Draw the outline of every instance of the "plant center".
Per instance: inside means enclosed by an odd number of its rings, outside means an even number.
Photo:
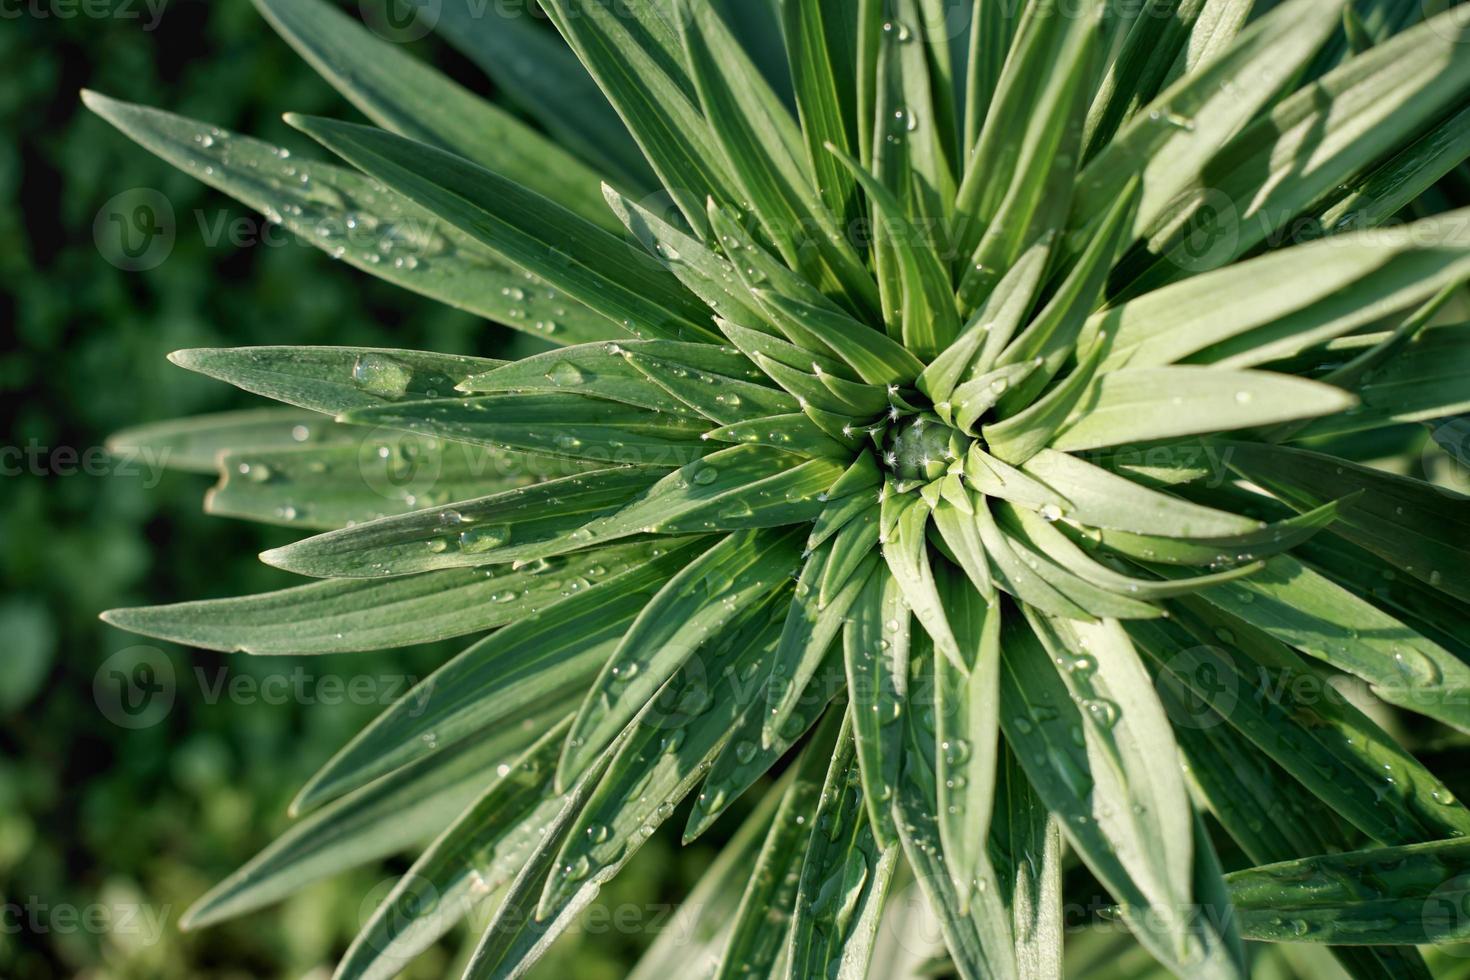
[[[944,476],[951,462],[961,457],[968,447],[972,439],[928,412],[904,417],[890,426],[885,439],[884,463],[900,480],[920,480],[929,481]]]

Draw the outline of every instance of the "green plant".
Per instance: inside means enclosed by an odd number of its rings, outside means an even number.
[[[1395,736],[1459,747],[1470,728],[1470,522],[1465,497],[1358,461],[1338,438],[1470,409],[1470,328],[1444,315],[1470,270],[1470,211],[1433,214],[1435,185],[1470,153],[1470,28],[1459,7],[1422,22],[1417,4],[1160,0],[1144,5],[849,0],[717,5],[692,0],[542,0],[571,51],[533,23],[472,4],[443,3],[437,26],[545,130],[484,102],[319,1],[257,0],[282,34],[384,130],[312,117],[289,120],[357,168],[341,169],[178,117],[89,95],[89,105],[141,143],[366,271],[545,338],[555,349],[512,362],[375,348],[267,348],[179,351],[175,362],[294,407],[138,430],[120,438],[223,473],[211,510],[325,532],[262,557],[322,581],[263,596],[109,612],[110,623],[184,644],[262,654],[347,652],[492,631],[377,719],[301,790],[298,827],[194,907],[196,925],[259,907],[313,878],[438,835],[347,952],[339,976],[389,976],[483,899],[495,910],[466,975],[519,976],[688,796],[692,839],[769,772],[781,774],[688,902],[693,936],[666,930],[648,951],[641,974],[856,976],[867,970],[895,877],[911,875],[937,915],[951,967],[965,977],[1045,977],[1061,972],[1062,904],[1103,895],[1156,962],[1179,975],[1244,976],[1244,941],[1327,944],[1354,977],[1428,975],[1417,946],[1461,942],[1470,812]]]

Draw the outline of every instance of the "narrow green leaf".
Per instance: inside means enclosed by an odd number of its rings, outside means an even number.
[[[312,530],[334,530],[435,505],[518,488],[583,470],[579,463],[416,437],[405,433],[379,433],[357,429],[351,442],[322,446],[301,445],[267,450],[225,450],[218,458],[219,481],[205,496],[206,513]]]
[[[196,648],[264,655],[305,655],[385,649],[459,636],[506,625],[560,599],[566,591],[603,578],[611,571],[647,562],[659,551],[675,551],[680,541],[618,545],[516,567],[508,564],[489,569],[453,569],[389,579],[336,579],[250,596],[107,611],[102,619],[119,628]]]
[[[343,347],[278,347],[208,348],[174,351],[168,358],[175,364],[271,399],[330,415],[401,400],[412,401],[454,396],[456,386],[472,375],[495,369],[505,363],[486,359],[415,351]]]
[[[328,449],[352,445],[361,435],[361,430],[338,424],[314,412],[279,408],[265,408],[202,415],[142,425],[119,431],[108,438],[105,449],[125,465],[212,475],[218,472],[220,455],[231,451],[254,450],[264,452],[305,447]]]
[[[933,509],[934,526],[942,541],[947,557],[962,569],[976,592],[988,602],[996,595],[989,562],[974,516],[977,507],[985,504],[976,501],[972,491],[966,488],[959,491],[967,498],[961,506],[945,496]]]
[[[1053,449],[1073,451],[1145,442],[1173,437],[1234,430],[1349,411],[1358,403],[1355,397],[1341,389],[1304,379],[1262,371],[1234,371],[1216,367],[1173,366],[1157,368],[1127,368],[1102,374],[1074,407],[1067,423],[1050,442]]]
[[[870,419],[887,411],[889,404],[885,389],[851,382],[842,383],[842,379],[813,374],[791,367],[756,350],[752,357],[765,373],[794,396],[803,409],[810,407],[834,415],[847,417],[853,420]],[[819,372],[821,365],[813,365]]]
[[[1465,108],[1444,119],[1383,163],[1348,182],[1322,211],[1321,220],[1323,227],[1332,232],[1383,225],[1443,177],[1470,157],[1470,108]]]
[[[1337,5],[1313,0],[1291,0],[1259,17],[1222,53],[1172,84],[1127,123],[1100,149],[1079,176],[1071,222],[1073,227],[1086,227],[1107,209],[1133,175],[1142,173],[1142,195],[1130,238],[1151,227],[1171,207],[1182,190],[1199,174],[1214,154],[1288,85],[1341,21]],[[1139,41],[1182,22],[1152,11],[1139,21]],[[1180,4],[1180,9],[1199,11],[1200,3]]]
[[[758,306],[751,301],[747,290],[743,289],[730,262],[649,209],[642,206],[611,187],[604,186],[604,192],[608,206],[635,239],[711,309],[721,316],[740,322],[760,324],[764,318]]]
[[[891,528],[884,543],[883,553],[889,571],[903,599],[933,641],[936,649],[962,671],[968,671],[947,618],[927,549],[927,530],[931,507],[913,496],[889,494],[883,502],[883,523]]]
[[[1165,287],[1092,317],[1087,328],[1109,336],[1111,349],[1103,369],[1153,367],[1188,360],[1224,367],[1250,367],[1290,355],[1373,323],[1387,315],[1410,308],[1470,274],[1470,233],[1464,226],[1464,214],[1453,212],[1400,228],[1348,234],[1263,255]]]
[[[779,808],[750,873],[715,980],[735,980],[742,977],[774,973],[778,959],[785,947],[788,927],[795,910],[801,865],[813,827],[810,819],[819,805],[824,779],[845,714],[833,710],[794,763],[783,791],[772,796],[780,799]]]
[[[1341,816],[1375,840],[1386,843],[1405,843],[1432,838],[1463,835],[1470,830],[1470,815],[1430,773],[1330,685],[1328,675],[1231,618],[1208,614],[1196,601],[1175,609],[1187,632],[1165,623],[1129,623],[1129,630],[1153,661],[1181,687],[1210,707]]]
[[[1049,258],[1053,236],[1045,236],[1027,250],[995,285],[967,323],[961,335],[924,370],[917,382],[917,387],[938,405],[949,400],[957,388],[989,373],[1001,351],[1014,335],[1033,303]]]
[[[1460,381],[1470,370],[1470,324],[1458,323],[1427,328],[1415,313],[1392,332],[1358,335],[1338,339],[1301,355],[1303,360],[1314,355],[1313,366],[1339,364],[1319,379],[1352,390],[1362,401],[1353,411],[1269,432],[1269,441],[1302,440],[1385,427],[1398,422],[1427,421],[1470,411],[1470,397]]]
[[[818,976],[857,980],[865,975],[876,935],[878,921],[898,855],[897,845],[883,847],[874,839],[860,793],[855,792],[859,777],[852,739],[845,725],[832,756],[815,814],[801,868],[786,954],[788,977]]]
[[[806,163],[800,132],[793,119],[708,4],[677,0],[677,14],[690,68],[707,124],[726,167],[741,188],[739,200],[756,216],[769,239],[789,265],[828,296],[841,299],[851,311],[876,314],[879,301],[871,277],[820,198]]]
[[[390,980],[473,910],[475,906],[508,885],[530,855],[541,827],[554,818],[566,800],[549,792],[556,752],[570,720],[567,716],[501,772],[498,779],[440,835],[399,880],[355,938],[336,969],[338,980]]]
[[[1242,442],[1228,444],[1231,467],[1297,508],[1314,508],[1333,498],[1343,498],[1330,530],[1375,554],[1411,576],[1464,601],[1470,600],[1470,500],[1438,486],[1385,472],[1322,454]]]
[[[659,467],[623,467],[596,471],[508,491],[446,507],[420,511],[323,534],[263,553],[262,560],[276,567],[319,578],[389,578],[418,572],[528,560],[540,556],[548,543],[559,542],[596,518],[613,513],[654,484],[666,471]]]
[[[629,6],[604,0],[548,0],[543,8],[609,100],[693,229],[702,228],[705,202],[710,196],[731,204],[740,198],[708,126],[694,101],[696,97],[675,25],[667,18],[674,13],[646,3]]]
[[[288,121],[332,150],[512,262],[641,338],[712,340],[707,309],[668,272],[634,246],[515,183],[447,153],[373,128],[318,118],[291,115]]]
[[[623,566],[604,580],[571,588],[457,655],[370,723],[317,772],[298,795],[298,807],[310,806],[479,732],[513,725],[518,717],[555,705],[559,716],[570,713],[649,600],[649,594],[699,555],[703,542],[685,543],[640,565]]]
[[[1001,589],[1027,604],[1055,615],[1087,621],[1093,617],[1086,609],[1047,580],[1012,547],[1010,540],[996,524],[987,503],[981,500],[976,508],[976,525],[987,555],[993,563],[996,583]]]
[[[810,168],[827,211],[847,224],[858,216],[857,185],[850,173],[823,149],[829,142],[849,153],[857,153],[856,88],[857,11],[854,4],[840,0],[780,0],[788,61],[794,85],[796,103]]]
[[[589,690],[570,735],[558,771],[558,785],[567,785],[599,754],[675,672],[695,655],[711,636],[753,606],[758,605],[785,581],[797,567],[800,545],[797,530],[760,530],[733,533],[671,577],[639,614]]]
[[[770,292],[830,311],[838,311],[841,307],[800,274],[794,271],[755,240],[744,224],[751,219],[742,217],[740,210],[723,208],[712,199],[707,204],[708,217],[716,238],[742,286],[762,306],[761,291]],[[777,319],[773,311],[768,310],[766,318],[779,329],[791,326],[789,322]],[[750,327],[760,327],[761,323],[751,322]]]
[[[910,699],[905,711],[903,772],[891,805],[905,856],[914,871],[919,889],[935,910],[941,932],[956,970],[967,980],[1028,980],[1032,975],[1019,973],[1013,952],[1011,910],[1006,907],[1004,893],[985,854],[980,855],[968,904],[958,895],[946,857],[939,821],[938,778],[935,767],[939,751],[933,713],[937,660],[924,635],[918,635],[911,667]]]
[[[1094,345],[1091,351],[1083,357],[1070,374],[1039,399],[1023,410],[982,428],[985,444],[995,456],[1014,466],[1020,466],[1049,444],[1059,449],[1069,430],[1059,433],[1070,417],[1087,414],[1089,410],[1083,407],[1098,399],[1093,381],[1103,353],[1101,345]]]
[[[416,765],[401,769],[301,820],[254,858],[208,892],[185,912],[180,924],[186,929],[200,928],[272,905],[312,882],[409,849],[437,835],[483,791],[485,770],[516,758],[534,735],[512,727],[429,757]]]
[[[970,23],[964,105],[964,126],[961,142],[962,151],[968,153],[977,143],[1011,48],[1014,33],[1019,26],[1025,4],[1018,5],[995,0],[973,0]]]
[[[1035,616],[1032,623],[1067,666],[1053,666],[1051,653],[1020,621],[1008,621],[1002,643],[1002,698],[1017,714],[1002,713],[1001,724],[1036,791],[1061,821],[1067,836],[1097,877],[1121,903],[1124,920],[1160,961],[1215,976],[1241,976],[1210,924],[1191,914],[1195,839],[1192,813],[1168,720],[1130,644],[1115,622],[1091,626]],[[1078,728],[1084,735],[1080,746],[1072,733]]]
[[[924,364],[903,346],[881,333],[843,313],[823,309],[768,291],[761,291],[756,295],[776,312],[800,324],[802,328],[815,334],[823,344],[845,360],[865,383],[875,385],[909,385],[924,368]]]
[[[1175,695],[1166,676],[1160,678],[1159,690],[1172,719],[1176,720],[1175,731],[1190,762],[1195,786],[1226,831],[1241,845],[1250,859],[1258,863],[1290,859],[1302,853],[1316,854],[1350,849],[1356,840],[1348,829],[1341,827],[1334,813],[1283,772],[1208,707],[1186,694]],[[1361,980],[1432,980],[1421,956],[1409,947],[1336,947],[1332,952],[1354,978]]]
[[[891,330],[896,316],[904,346],[922,360],[932,358],[948,346],[958,334],[960,323],[955,307],[950,277],[925,238],[926,232],[911,221],[896,196],[852,158],[832,145],[828,150],[844,163],[866,193],[874,210],[886,244],[892,248],[897,263],[902,305],[897,310],[889,306],[883,312]]]
[[[712,980],[716,977],[734,933],[735,919],[744,903],[752,866],[760,860],[783,794],[774,791],[745,819],[666,924],[654,938],[628,975],[628,980],[660,980],[675,975],[695,980]]]
[[[1087,312],[1097,307],[1101,301],[1108,271],[1126,240],[1128,218],[1136,205],[1139,185],[1136,180],[1129,182],[1103,221],[1079,260],[1052,297],[1021,334],[1001,351],[995,362],[1002,366],[1039,361],[1038,370],[1030,373],[1007,393],[1001,407],[1003,414],[1011,414],[1028,405],[1067,362],[1083,351],[1091,351],[1095,338],[1083,334]]]
[[[873,173],[908,207],[904,210],[929,236],[930,249],[944,242],[956,192],[954,169],[958,155],[951,84],[946,67],[938,63],[942,44],[947,57],[948,38],[934,35],[945,27],[941,18],[931,19],[933,0],[889,0],[879,42],[877,104],[872,151]],[[935,72],[936,66],[944,72],[943,78]]]
[[[1243,534],[1262,529],[1260,522],[1189,502],[1142,486],[1077,457],[1048,449],[1030,458],[1022,468],[1025,474],[1040,481],[1062,497],[1066,503],[1060,516],[1087,526],[1144,534],[1186,538],[1212,538]]]
[[[1134,597],[1133,593],[1119,592],[1096,584],[1062,564],[1054,561],[1031,543],[1027,535],[1016,531],[1017,522],[1006,510],[1001,510],[1003,534],[1008,550],[1034,575],[1087,614],[1084,619],[1093,617],[1125,620],[1157,618],[1165,614],[1158,607]]]
[[[603,399],[652,411],[692,417],[695,413],[646,377],[627,359],[630,350],[694,348],[713,351],[719,349],[703,344],[683,344],[671,341],[630,341],[626,343],[596,343],[562,348],[520,359],[482,373],[477,373],[460,382],[460,390],[477,394],[506,394],[563,392]]]
[[[1410,711],[1432,717],[1461,730],[1470,729],[1465,690],[1470,686],[1470,667],[1447,650],[1413,632],[1401,622],[1284,554],[1268,559],[1267,568],[1253,577],[1205,589],[1199,594],[1226,611],[1303,652],[1368,682],[1381,699]]]
[[[824,373],[855,380],[856,374],[840,359],[796,345],[780,337],[744,327],[722,318],[717,318],[717,325],[730,341],[735,346],[751,360],[758,363],[757,354],[786,367],[804,372],[815,367]]]
[[[1003,748],[995,780],[995,799],[987,848],[1004,905],[1010,908],[1017,966],[1022,977],[1040,980],[1059,980],[1063,977],[1062,840],[1060,826],[1030,784],[1012,749]]]
[[[699,533],[715,529],[767,527],[808,522],[823,509],[822,493],[841,475],[841,464],[828,460],[809,460],[769,447],[743,445],[715,451],[705,458],[666,476],[635,501],[615,513],[586,524],[561,541],[540,550],[537,557],[549,556],[643,533],[672,534],[687,526]]]
[[[1358,596],[1374,603],[1420,634],[1453,652],[1462,659],[1470,659],[1470,646],[1461,638],[1470,637],[1470,607],[1410,576],[1402,576],[1386,568],[1368,552],[1337,536],[1320,535],[1296,547],[1293,556]]]
[[[83,91],[85,105],[146,149],[274,220],[305,241],[367,273],[446,304],[545,338],[554,343],[574,343],[630,336],[624,328],[526,272],[474,238],[407,198],[354,171],[292,156],[288,150],[180,116],[114,100],[93,92]]]
[[[508,450],[618,465],[649,467],[684,465],[707,454],[709,447],[700,444],[705,422],[693,415],[652,411],[567,391],[549,391],[525,394],[497,394],[466,398],[388,404],[345,412],[341,420],[355,424],[393,428],[454,441],[490,446]]]
[[[505,894],[494,916],[481,935],[464,973],[465,980],[513,980],[522,976],[546,951],[558,936],[577,921],[578,916],[597,897],[598,885],[588,882],[554,917],[540,918],[536,915],[539,897],[553,869],[559,850],[586,806],[616,750],[616,746],[604,754],[565,797],[562,808],[540,832],[536,846]]]
[[[697,838],[710,828],[732,803],[772,769],[781,759],[828,711],[829,705],[836,704],[835,713],[841,717],[846,693],[846,680],[841,645],[829,642],[825,655],[802,689],[794,707],[785,715],[769,743],[763,741],[763,728],[768,712],[765,699],[772,683],[766,675],[757,672],[756,680],[760,686],[742,688],[741,695],[750,694],[751,700],[730,739],[716,756],[693,807],[683,837],[686,844]],[[862,582],[856,582],[853,591],[860,591]]]
[[[1090,1],[1062,15],[1053,4],[1028,3],[973,150],[969,153],[955,208],[957,254],[966,258],[974,256],[988,232],[992,238],[993,275],[1000,276],[1035,236],[1063,221],[1079,153],[1081,129],[1104,4]],[[1049,188],[1051,200],[1042,200]]]
[[[846,524],[832,539],[831,549],[822,571],[818,596],[819,606],[826,606],[840,591],[859,569],[875,556],[880,536],[880,508],[872,505]]]
[[[901,769],[903,750],[901,719],[908,695],[908,665],[911,630],[910,610],[894,577],[882,573],[869,577],[856,603],[852,606],[842,635],[850,702],[851,725],[869,821],[880,847],[888,847],[897,840],[890,804]]]
[[[1083,146],[1083,129],[1099,54],[1098,25],[1105,9],[1104,3],[1089,3],[1065,14],[1046,10],[1043,3],[1029,8],[1003,79],[1000,98],[1008,101],[1024,90],[1027,100],[1025,113],[1006,118],[993,115],[1003,104],[994,105],[960,187],[956,208],[959,231],[956,242],[960,256],[967,259],[959,290],[961,313],[973,311],[997,281],[1036,240],[1065,226]]]
[[[603,775],[558,853],[556,870],[551,874],[540,900],[537,918],[546,919],[574,900],[584,881],[596,886],[610,879],[636,852],[658,826],[672,815],[675,806],[698,784],[748,703],[737,687],[770,652],[776,641],[781,621],[773,613],[783,607],[786,594],[745,604],[737,614],[724,617],[729,628],[690,657],[646,705],[641,704]]]
[[[1115,55],[1104,68],[1088,111],[1084,133],[1084,163],[1116,136],[1119,126],[1159,92],[1177,61],[1199,14],[1206,5],[1205,0],[1148,0],[1131,21],[1113,32]]]
[[[1048,516],[1061,514],[1068,506],[1068,501],[1049,486],[985,452],[977,441],[967,453],[964,463],[964,475],[969,484],[979,493],[1045,512]]]
[[[1264,566],[1262,562],[1246,563],[1230,569],[1185,579],[1163,580],[1142,579],[1124,574],[1090,555],[1050,521],[1026,508],[1002,504],[997,509],[1015,540],[1042,554],[1053,563],[1106,590],[1141,600],[1161,599],[1188,593],[1196,589],[1252,574]],[[1210,561],[1218,563],[1218,551]],[[1112,534],[1105,534],[1102,541],[1107,542]]]
[[[962,576],[947,568],[941,585],[965,670],[941,656],[935,662],[936,698],[935,713],[937,809],[939,833],[947,865],[962,910],[968,910],[977,879],[982,875],[982,862],[990,825],[997,761],[999,698],[998,680],[1001,609],[999,602],[987,602]]]
[[[834,640],[847,622],[849,613],[873,585],[885,577],[876,573],[878,562],[872,555],[824,605],[820,598],[820,581],[829,563],[832,546],[824,543],[812,551],[803,568],[792,605],[787,615],[780,642],[771,663],[766,684],[767,711],[760,727],[762,746],[768,750],[780,744],[784,736],[804,719],[810,718],[815,685],[817,703],[825,704],[827,699],[819,682],[832,654]]]
[[[1341,502],[1334,502],[1293,518],[1262,525],[1251,531],[1225,536],[1208,536],[1193,538],[1144,534],[1099,528],[1092,536],[1107,549],[1139,561],[1178,565],[1213,566],[1234,563],[1249,563],[1287,552],[1312,538],[1336,519]]]
[[[494,27],[486,27],[483,7],[474,0],[450,0],[435,7],[437,32],[487,74],[507,97],[564,145],[602,171],[642,188],[654,186],[658,180],[620,119],[572,52],[555,33],[541,29],[528,11],[500,5],[488,7]]]
[[[799,403],[787,393],[771,387],[692,369],[676,362],[668,361],[635,352],[627,352],[624,356],[632,366],[649,379],[675,397],[681,409],[691,409],[722,425],[734,425],[766,417],[799,413]]]
[[[1177,194],[1170,197],[1168,210],[1150,227],[1148,253],[1128,268],[1121,281],[1133,280],[1131,292],[1142,291],[1179,276],[1221,267],[1263,243],[1275,243],[1290,221],[1321,198],[1405,146],[1444,113],[1457,107],[1470,87],[1470,25],[1451,9],[1349,60],[1320,79],[1300,88],[1236,136]]]
[[[1400,847],[1378,848],[1295,860],[1237,872],[1227,877],[1231,897],[1239,916],[1242,935],[1254,941],[1331,943],[1342,945],[1388,944],[1431,945],[1464,942],[1470,935],[1462,912],[1466,889],[1466,864],[1470,841],[1441,841]]]
[[[482,99],[407,52],[403,45],[390,42],[323,0],[253,0],[265,19],[318,73],[375,123],[404,137],[454,153],[555,202],[609,231],[617,230],[617,222],[600,200],[601,176],[555,142],[497,106]]]
[[[812,458],[823,457],[840,460],[850,458],[852,450],[851,441],[844,442],[832,437],[807,414],[798,413],[752,418],[741,422],[711,430],[706,435],[711,440],[745,445],[749,444],[766,446]]]

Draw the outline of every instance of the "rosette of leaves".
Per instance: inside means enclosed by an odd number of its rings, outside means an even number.
[[[1470,20],[1395,2],[1155,0],[1142,4],[904,0],[541,0],[550,25],[451,0],[434,5],[442,37],[490,73],[506,105],[488,102],[319,0],[257,0],[268,21],[375,125],[288,116],[343,162],[326,163],[180,117],[88,94],[88,105],[140,143],[364,271],[544,338],[548,351],[511,362],[410,351],[291,347],[179,351],[175,362],[290,406],[152,427],[119,436],[221,477],[211,510],[320,532],[262,558],[317,581],[266,595],[111,612],[114,625],[198,647],[261,654],[339,653],[480,634],[329,761],[295,801],[302,822],[190,911],[195,926],[263,906],[320,875],[431,841],[362,931],[337,976],[389,977],[473,910],[487,919],[467,977],[520,976],[683,801],[691,840],[757,784],[766,793],[636,975],[847,977],[930,968],[995,979],[1060,975],[1064,899],[1105,904],[1163,969],[1198,979],[1247,975],[1243,940],[1325,946],[1354,977],[1428,976],[1419,947],[1461,941],[1470,813],[1393,732],[1460,746],[1470,726],[1470,512],[1463,497],[1369,464],[1347,439],[1470,409],[1470,328],[1454,315],[1470,265],[1470,211],[1444,211],[1443,179],[1470,154]],[[914,896],[940,926],[942,951],[904,942],[914,912]]]

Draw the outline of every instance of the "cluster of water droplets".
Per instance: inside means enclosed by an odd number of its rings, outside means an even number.
[[[179,141],[183,166],[260,210],[270,222],[281,225],[329,253],[392,280],[471,307],[498,320],[527,321],[532,330],[551,336],[561,329],[559,320],[569,315],[565,299],[537,277],[512,267],[488,249],[373,180],[339,168],[295,160],[289,150],[212,127]]]

